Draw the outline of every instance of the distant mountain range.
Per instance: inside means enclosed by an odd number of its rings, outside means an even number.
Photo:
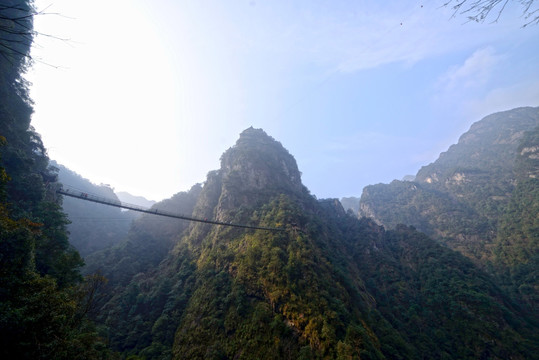
[[[136,205],[147,208],[151,208],[156,202],[156,201],[146,199],[145,197],[140,196],[136,196],[129,193],[127,192],[121,191],[119,192],[115,192],[116,196],[118,197],[120,201],[130,204]]]
[[[222,155],[220,169],[210,172],[204,183],[153,206],[157,208],[229,223],[277,228],[283,231],[267,231],[194,223],[146,214],[135,220],[122,241],[86,256],[87,273],[99,271],[109,279],[107,286],[101,289],[93,316],[113,350],[148,359],[450,359],[536,359],[539,329],[534,303],[537,292],[532,259],[537,252],[537,207],[536,165],[538,108],[524,108],[490,116],[473,126],[460,142],[440,157],[448,166],[438,161],[422,169],[414,180],[366,187],[361,199],[361,213],[373,218],[358,218],[335,199],[316,200],[302,184],[297,164],[285,148],[262,130],[250,128],[242,132],[236,144]],[[523,277],[518,288],[515,281],[519,274]]]
[[[121,210],[117,208],[95,203],[85,202],[65,196],[63,200],[63,208],[71,222],[68,226],[70,243],[85,257],[97,251],[117,244],[125,238],[133,220],[140,216],[139,213]],[[59,182],[73,188],[108,199],[117,200],[149,209],[156,203],[141,196],[135,196],[125,192],[115,192],[109,185],[97,185],[66,167],[52,160],[50,165],[57,169]]]
[[[359,210],[359,208],[360,198],[356,197],[344,197],[340,199],[340,201],[343,207],[346,211],[350,211],[355,214],[358,214]]]
[[[94,252],[119,243],[127,234],[133,220],[138,215],[131,212],[125,212],[117,208],[71,198],[64,196],[62,205],[63,209],[67,214],[70,222],[68,226],[69,236],[69,242],[78,250],[81,255],[85,257]],[[103,185],[96,185],[62,165],[51,160],[51,165],[58,169],[58,181],[65,184],[90,194],[94,194],[108,199],[119,200],[114,192],[109,186]]]

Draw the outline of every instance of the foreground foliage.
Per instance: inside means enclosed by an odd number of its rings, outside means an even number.
[[[86,315],[92,301],[88,286],[93,282],[84,282],[78,270],[83,264],[81,257],[69,244],[66,229],[67,221],[58,200],[46,185],[55,182],[55,173],[48,168],[48,156],[39,136],[30,125],[32,107],[27,84],[22,76],[27,66],[32,32],[32,7],[29,1],[5,1],[0,9],[2,20],[0,63],[0,358],[5,359],[92,359],[112,355],[96,332],[95,328]]]

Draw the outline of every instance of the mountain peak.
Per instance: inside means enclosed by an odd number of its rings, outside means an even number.
[[[258,129],[251,126],[240,133],[240,138],[239,136],[238,142],[247,141],[251,140],[258,141],[269,142],[267,143],[277,142],[274,138],[270,136],[262,129]]]
[[[221,170],[224,180],[232,180],[244,190],[248,191],[271,190],[282,190],[295,192],[302,189],[301,176],[294,158],[282,145],[263,130],[250,127],[242,132],[235,145],[224,153],[221,158]]]
[[[478,170],[485,173],[502,174],[511,177],[515,158],[517,154],[517,149],[526,131],[532,130],[539,125],[539,107],[524,107],[496,113],[487,116],[472,125],[469,130],[460,137],[458,143],[453,145],[445,152],[441,153],[436,161],[420,169],[416,176],[416,181],[421,182],[443,184],[447,181],[451,182],[456,170],[460,173]]]
[[[303,192],[304,188],[301,182],[301,176],[294,158],[282,145],[263,130],[250,127],[242,132],[236,144],[223,153],[221,157],[221,169],[209,173],[195,212],[197,216],[213,217],[221,221],[230,221],[240,209],[258,206],[281,194],[298,194]]]

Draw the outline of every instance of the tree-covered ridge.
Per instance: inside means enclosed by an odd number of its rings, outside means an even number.
[[[462,135],[457,144],[452,146],[433,163],[420,169],[416,176],[416,181],[430,183],[434,188],[450,193],[461,201],[466,203],[482,215],[494,221],[501,215],[513,189],[515,177],[513,171],[518,148],[525,132],[533,129],[539,125],[539,108],[526,107],[493,114],[488,116],[472,125],[469,131]]]
[[[100,282],[96,276],[93,281],[83,282],[79,270],[83,263],[77,251],[70,246],[66,230],[68,221],[51,186],[56,180],[55,170],[50,168],[46,150],[39,136],[29,124],[33,110],[27,83],[23,76],[29,64],[29,54],[33,34],[32,30],[33,10],[31,1],[9,0],[0,4],[0,249],[0,358],[6,359],[91,359],[112,356],[87,317],[87,310],[92,301],[91,288]]]
[[[452,146],[433,163],[420,169],[414,182],[394,181],[388,185],[373,185],[365,188],[361,200],[360,211],[362,215],[373,217],[376,221],[389,227],[393,227],[399,223],[409,224],[446,243],[450,246],[483,263],[487,260],[492,260],[491,246],[494,241],[499,220],[506,208],[517,180],[514,170],[519,146],[525,132],[534,129],[539,123],[539,108],[521,108],[491,115],[472,125],[471,129],[460,138],[458,144]]]
[[[70,222],[67,227],[69,234],[69,242],[77,249],[81,256],[85,257],[97,251],[117,244],[126,236],[133,220],[138,216],[130,211],[123,211],[118,208],[90,202],[85,202],[69,197],[64,197],[62,203],[62,208],[68,215],[68,219]],[[58,179],[60,183],[65,184],[78,189],[86,193],[97,195],[104,198],[119,200],[114,191],[110,187],[103,185],[96,185],[60,164],[51,160],[51,165],[58,170]]]
[[[473,124],[468,131],[461,136],[457,144],[453,145],[445,152],[441,153],[439,157],[435,162],[421,168],[418,172],[415,181],[424,182],[447,184],[456,169],[463,168],[486,170],[490,168],[497,171],[503,170],[499,177],[508,177],[507,173],[512,171],[518,147],[526,131],[532,130],[539,125],[539,108],[525,107],[492,114]]]
[[[539,246],[539,130],[537,126],[534,130],[526,133],[518,149],[518,154],[515,167],[515,175],[518,183],[512,193],[511,199],[500,221],[494,250],[496,265],[503,268],[504,280],[515,293],[527,303],[531,305],[534,312],[539,311]]]
[[[374,218],[380,224],[392,228],[400,223],[413,225],[451,248],[460,252],[504,279],[500,281],[511,290],[517,299],[523,300],[536,312],[538,284],[534,269],[536,265],[533,260],[537,253],[537,221],[539,201],[537,177],[539,171],[537,127],[539,123],[539,108],[521,108],[491,115],[473,125],[469,131],[461,136],[458,144],[454,145],[435,162],[420,169],[414,182],[394,181],[390,184],[365,187],[361,200],[361,214]]]
[[[426,183],[404,182],[395,180],[389,184],[380,184],[365,187],[362,195],[360,207],[360,215],[372,218],[379,224],[391,229],[400,224],[409,224],[478,262],[491,260],[490,246],[494,240],[495,232],[495,224],[488,218],[465,202],[447,192],[441,191]]]
[[[87,274],[100,273],[110,280],[110,286],[125,286],[136,275],[147,271],[158,265],[166,256],[190,225],[187,221],[160,217],[154,215],[144,214],[133,222],[125,238],[117,244],[94,253],[86,257],[87,265],[83,271]],[[155,208],[165,211],[191,215],[201,190],[201,186],[196,184],[187,192],[176,193],[172,198],[164,200],[155,204]]]
[[[322,235],[330,231],[324,225],[311,222],[312,211],[318,207],[314,199],[296,198],[280,195],[253,213],[253,219],[268,225],[288,224],[288,233],[255,232],[244,234],[231,232],[226,236],[213,237],[203,246],[197,265],[201,280],[197,285],[175,336],[174,351],[177,358],[228,358],[261,359],[290,358],[321,359],[362,353],[365,358],[383,358],[379,342],[373,330],[373,324],[369,318],[372,309],[366,301],[367,295],[356,289],[347,280],[343,269],[336,271],[330,241]]]
[[[366,286],[377,301],[378,308],[414,349],[411,356],[405,358],[476,359],[481,358],[496,359],[533,357],[533,350],[537,345],[536,324],[530,323],[517,307],[495,284],[492,278],[458,253],[441,246],[421,233],[401,225],[395,230],[385,232],[382,240],[377,243],[376,249],[358,261],[359,266],[370,271]],[[511,342],[515,347],[506,347]],[[514,317],[510,313],[522,315]]]
[[[133,272],[131,265],[143,259],[151,247],[144,247],[144,241],[132,242],[131,247],[140,251],[121,264],[120,252],[104,254],[103,270],[114,268],[112,274],[131,274],[124,279],[113,278],[104,292],[96,318],[114,349],[146,359],[418,359],[533,358],[535,324],[526,320],[522,312],[494,283],[490,277],[461,255],[439,245],[422,234],[405,227],[388,232],[370,220],[357,218],[346,213],[338,200],[317,200],[295,179],[299,174],[293,158],[283,147],[261,131],[248,129],[223,157],[220,169],[209,173],[206,181],[195,197],[192,212],[197,216],[218,217],[222,220],[272,227],[286,227],[286,233],[210,226],[198,223],[161,236],[164,243],[168,237],[172,247],[159,263],[149,263]],[[140,224],[135,233],[155,233],[150,224]]]

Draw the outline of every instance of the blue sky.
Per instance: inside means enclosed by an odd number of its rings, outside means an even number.
[[[36,17],[36,31],[69,40],[38,36],[34,50],[35,66],[29,74],[35,106],[33,123],[49,150],[49,156],[96,183],[107,183],[117,189],[159,201],[204,180],[207,172],[218,168],[220,155],[234,144],[240,132],[250,126],[261,128],[282,143],[297,160],[304,184],[319,198],[360,196],[364,186],[400,178],[433,161],[475,122],[491,113],[520,106],[539,106],[539,26],[520,27],[524,21],[516,4],[507,8],[497,23],[467,23],[463,16],[452,17],[452,10],[441,6],[445,1],[202,1],[133,0],[55,1],[36,0],[36,6],[49,14]]]

